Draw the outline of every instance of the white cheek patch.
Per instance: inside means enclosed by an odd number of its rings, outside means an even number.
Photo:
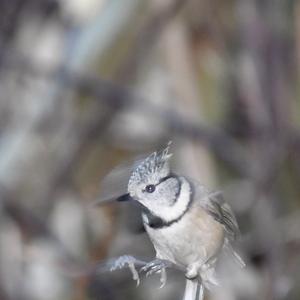
[[[189,205],[191,198],[192,191],[191,188],[190,184],[185,178],[181,177],[180,177],[181,183],[181,189],[176,202],[172,206],[168,206],[158,205],[158,203],[150,203],[152,204],[147,207],[152,211],[152,213],[159,217],[163,219],[164,221],[169,222],[179,217],[184,213],[185,213]]]

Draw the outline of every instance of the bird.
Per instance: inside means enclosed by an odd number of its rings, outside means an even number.
[[[215,272],[216,264],[223,249],[229,250],[242,267],[246,264],[233,248],[232,244],[240,234],[238,223],[230,206],[224,199],[221,192],[211,191],[196,180],[172,171],[170,165],[172,154],[170,154],[170,141],[163,150],[154,152],[144,159],[137,162],[131,172],[127,187],[127,193],[118,197],[118,201],[129,200],[139,204],[141,211],[143,224],[156,252],[156,259],[144,265],[141,269],[148,274],[161,273],[163,285],[165,281],[165,270],[170,267],[174,267],[184,272],[186,279],[186,285],[184,299],[204,299],[204,289],[210,289],[214,286],[219,284]],[[112,269],[122,267],[127,262],[131,267],[134,262],[141,262],[129,256],[123,256]]]

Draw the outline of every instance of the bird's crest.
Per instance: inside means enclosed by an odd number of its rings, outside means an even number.
[[[154,175],[159,174],[165,177],[169,173],[169,169],[168,160],[172,155],[169,151],[170,146],[172,142],[168,142],[167,146],[161,151],[156,151],[151,154],[144,160],[139,164],[133,172],[129,180],[128,187],[128,191],[132,190],[132,186],[133,187],[141,183],[145,182]]]

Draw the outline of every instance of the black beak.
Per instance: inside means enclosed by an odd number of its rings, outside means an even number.
[[[130,193],[125,193],[127,194],[122,195],[117,198],[116,197],[116,201],[121,202],[134,200],[133,199],[129,194]]]

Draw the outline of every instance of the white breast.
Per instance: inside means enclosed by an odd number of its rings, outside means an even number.
[[[157,253],[158,258],[169,260],[176,264],[187,266],[196,262],[201,261],[205,262],[216,255],[222,247],[224,240],[224,230],[221,224],[217,222],[199,206],[194,204],[179,222],[175,223],[168,227],[164,227],[160,229],[154,229],[146,225],[146,229]]]

